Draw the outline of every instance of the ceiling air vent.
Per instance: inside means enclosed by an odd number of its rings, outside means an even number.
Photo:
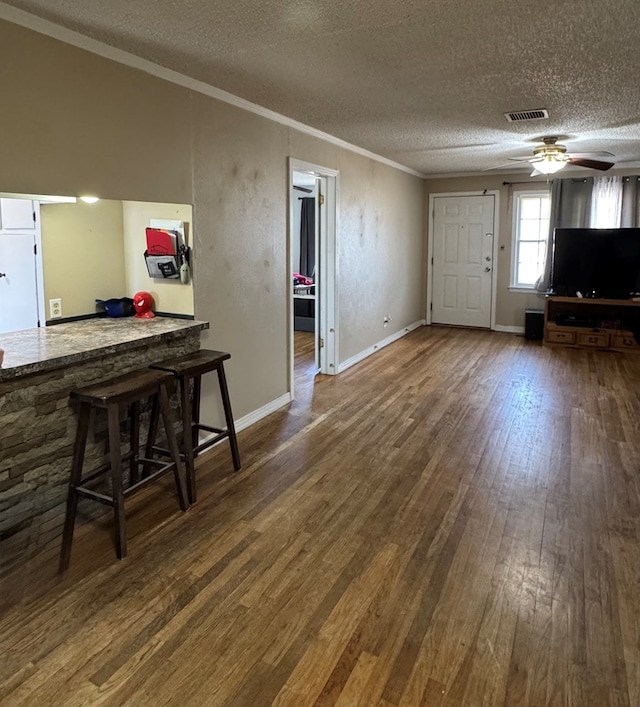
[[[519,111],[507,113],[503,113],[509,122],[516,122],[534,120],[547,119],[549,118],[548,111],[544,109],[534,109],[536,110]]]

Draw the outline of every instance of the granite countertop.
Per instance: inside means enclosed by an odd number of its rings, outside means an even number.
[[[90,359],[103,354],[134,348],[144,339],[145,346],[167,338],[173,338],[194,329],[208,329],[210,325],[206,322],[170,317],[156,317],[152,319],[141,319],[133,317],[112,318],[104,317],[25,330],[0,335],[0,348],[5,350],[3,363],[0,369],[0,381],[61,367],[76,362]]]

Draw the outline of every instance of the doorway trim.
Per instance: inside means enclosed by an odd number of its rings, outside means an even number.
[[[312,175],[320,179],[325,199],[318,237],[320,257],[318,262],[319,292],[319,308],[320,313],[318,335],[325,342],[321,350],[319,373],[335,376],[338,372],[338,357],[339,341],[337,312],[338,302],[336,282],[337,275],[336,238],[338,225],[339,171],[290,157],[289,161],[288,192],[289,208],[288,212],[287,285],[286,289],[288,318],[289,360],[289,393],[294,400],[294,317],[293,282],[290,274],[294,271],[292,259],[292,243],[295,236],[292,232],[293,216],[293,203],[291,197],[293,186],[293,172],[300,172]]]
[[[427,265],[427,286],[426,319],[427,326],[432,324],[433,280],[433,233],[435,204],[434,199],[440,197],[493,196],[494,196],[494,212],[493,217],[494,221],[492,284],[490,330],[496,330],[496,315],[498,268],[499,238],[499,216],[500,210],[499,206],[500,190],[479,190],[478,191],[460,192],[434,193],[429,194],[428,211]]]

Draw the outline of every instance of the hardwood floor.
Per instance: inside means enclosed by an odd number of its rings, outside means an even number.
[[[110,520],[79,527],[67,577],[55,577],[56,553],[43,557],[2,586],[4,606],[0,619],[0,704],[5,705],[227,705],[233,707],[340,705],[415,707],[637,706],[640,701],[640,468],[640,357],[605,352],[547,348],[509,334],[431,327],[418,330],[336,377],[316,376],[304,397],[238,435],[244,468],[236,475],[224,444],[199,459],[199,503],[187,513],[180,513],[167,485],[132,498],[127,510],[129,557],[117,562],[110,543]]]

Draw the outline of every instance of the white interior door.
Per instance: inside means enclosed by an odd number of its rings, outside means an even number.
[[[12,232],[0,231],[0,333],[4,333],[38,327],[38,308],[35,247],[36,240],[34,232]]]
[[[432,292],[432,323],[485,328],[490,328],[494,262],[493,257],[495,196],[491,195],[435,197],[433,219]]]

